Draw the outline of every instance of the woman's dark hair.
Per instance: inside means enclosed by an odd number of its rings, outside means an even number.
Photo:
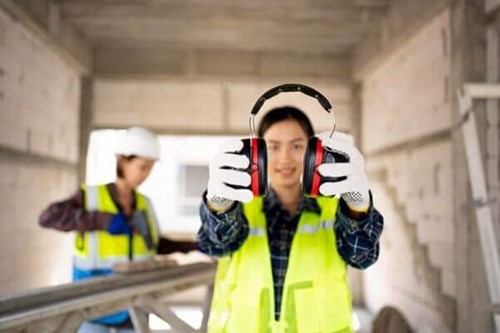
[[[136,155],[125,156],[123,155],[118,155],[117,157],[117,161],[116,168],[117,176],[118,178],[122,178],[124,177],[122,168],[121,167],[119,162],[121,158],[125,159],[128,161],[129,161],[137,157]]]
[[[274,108],[267,112],[259,124],[257,132],[258,137],[262,138],[265,133],[270,127],[276,123],[287,120],[293,120],[297,122],[307,135],[309,137],[314,136],[314,131],[311,123],[309,119],[305,113],[299,109],[295,107],[287,106],[280,107]]]

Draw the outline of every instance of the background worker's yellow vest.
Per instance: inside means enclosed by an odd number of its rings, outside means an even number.
[[[156,248],[148,249],[144,240],[140,234],[134,233],[130,236],[125,234],[123,235],[113,235],[104,230],[98,231],[79,233],[76,235],[74,247],[74,278],[75,276],[75,271],[80,275],[76,279],[107,274],[111,273],[113,264],[119,262],[125,262],[130,260],[137,261],[152,259],[156,252]],[[113,214],[119,213],[119,209],[114,203],[106,185],[101,185],[89,187],[83,185],[82,188],[84,193],[85,207],[86,211],[98,211]],[[148,199],[139,193],[136,193],[136,210],[142,210],[147,213],[149,227],[155,246],[158,242],[158,229],[154,214],[149,206]]]
[[[351,298],[346,275],[346,264],[337,252],[333,225],[338,205],[338,198],[317,198],[321,211],[321,215],[306,210],[302,213],[292,244],[281,305],[281,317],[279,323],[274,320],[274,292],[265,216],[262,209],[263,199],[259,197],[242,206],[250,228],[249,236],[241,248],[229,257],[220,258],[216,278],[208,332],[217,333],[351,333]]]

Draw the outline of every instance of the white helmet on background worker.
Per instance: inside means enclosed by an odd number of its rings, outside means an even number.
[[[142,127],[132,127],[127,130],[125,134],[119,138],[115,150],[115,155],[132,156],[136,156],[155,160],[159,159],[159,145],[156,135]]]

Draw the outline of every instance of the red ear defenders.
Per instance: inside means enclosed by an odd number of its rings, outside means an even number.
[[[314,89],[308,86],[300,84],[283,84],[270,89],[267,91],[257,100],[252,109],[249,123],[253,138],[243,140],[244,145],[243,152],[250,160],[250,165],[245,171],[251,175],[251,183],[249,187],[255,196],[262,196],[266,194],[267,190],[267,149],[265,141],[261,138],[256,138],[255,131],[254,118],[267,100],[283,92],[301,92],[316,99],[329,114],[332,109],[331,105],[327,98]],[[308,139],[308,144],[304,158],[304,170],[302,184],[304,194],[316,197],[319,193],[319,188],[322,183],[326,181],[339,181],[345,179],[345,177],[322,177],[317,170],[318,166],[326,162],[331,162],[335,161],[342,162],[348,161],[347,157],[341,154],[325,149],[321,144],[321,140],[316,137],[312,137]],[[332,134],[335,128],[335,124],[332,132]]]
[[[325,182],[333,182],[345,180],[347,177],[324,177],[319,174],[318,168],[322,163],[348,162],[349,160],[348,156],[331,150],[322,146],[320,138],[312,137],[308,141],[308,145],[304,157],[304,163],[302,185],[303,193],[312,197],[315,197],[319,195],[319,186]]]
[[[267,191],[267,149],[265,140],[254,137],[252,138],[242,140],[244,145],[242,149],[241,153],[247,156],[250,161],[249,166],[245,169],[237,169],[246,172],[251,175],[251,184],[247,187],[235,185],[227,185],[233,188],[238,189],[247,188],[251,190],[254,196],[264,196]]]

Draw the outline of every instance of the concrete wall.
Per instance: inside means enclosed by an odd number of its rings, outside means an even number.
[[[481,0],[453,1],[394,1],[381,27],[359,47],[355,56],[353,73],[361,84],[362,126],[363,149],[366,154],[376,203],[386,218],[386,228],[382,237],[380,262],[364,274],[366,304],[375,312],[388,303],[401,310],[417,332],[491,332],[493,328],[482,251],[471,196],[470,182],[478,180],[469,178],[455,92],[467,82],[498,82],[499,64],[498,39],[498,23],[494,8],[488,14]],[[481,150],[485,162],[489,192],[494,201],[498,194],[498,103],[476,102],[476,113]],[[490,205],[498,228],[498,203]]]
[[[248,134],[248,117],[255,101],[269,88],[287,81],[244,79],[227,79],[214,77],[210,79],[197,80],[173,77],[161,79],[119,79],[99,78],[95,80],[93,94],[93,118],[95,127],[127,127],[131,125],[138,124],[152,128],[161,133],[170,134],[174,133],[225,134]],[[348,132],[351,128],[349,113],[351,97],[349,87],[343,84],[306,78],[296,78],[293,82],[309,84],[324,94],[334,106],[338,129]],[[295,105],[304,109],[311,118],[318,131],[331,129],[333,121],[331,115],[324,111],[317,101],[305,95],[297,93],[282,93],[264,104],[262,111],[256,116],[256,125],[265,111],[271,107],[281,105]]]
[[[376,66],[363,76],[361,97],[362,111],[362,146],[367,157],[375,203],[385,216],[386,226],[382,236],[380,261],[364,275],[365,302],[370,309],[377,311],[384,305],[392,305],[400,309],[417,332],[453,332],[455,311],[454,304],[455,289],[453,200],[452,167],[452,140],[448,131],[451,126],[452,112],[449,82],[451,64],[450,49],[450,10],[441,10],[391,52]]]
[[[80,83],[79,74],[22,25],[0,9],[0,217],[0,293],[4,294],[30,288],[60,283],[70,278],[70,236],[41,229],[37,223],[38,214],[51,201],[62,198],[75,190],[77,185],[77,175]]]
[[[81,128],[122,128],[134,125],[147,126],[162,134],[227,134],[248,135],[248,115],[256,99],[271,86],[286,82],[301,82],[315,87],[329,98],[336,112],[338,129],[356,134],[365,154],[376,206],[385,216],[386,226],[381,242],[380,261],[363,274],[365,303],[374,312],[389,304],[401,309],[417,332],[488,332],[490,316],[479,242],[471,204],[461,134],[454,126],[457,122],[455,91],[464,80],[498,82],[498,45],[499,23],[494,13],[484,21],[480,0],[462,0],[451,3],[445,0],[394,0],[382,25],[359,48],[352,61],[356,84],[350,85],[350,58],[331,59],[332,66],[322,66],[330,60],[319,56],[318,61],[300,60],[308,66],[293,66],[297,59],[289,55],[261,55],[215,52],[195,52],[188,57],[162,57],[122,56],[128,52],[95,50],[95,79],[87,79],[82,87],[79,72],[51,46],[0,10],[0,294],[67,281],[69,277],[71,236],[39,228],[36,223],[39,212],[51,201],[65,197],[76,189],[82,153],[78,148]],[[498,104],[481,105],[478,116],[481,139],[485,151],[489,190],[493,198],[499,195],[498,118]],[[318,132],[330,129],[331,119],[312,98],[299,94],[282,94],[264,105],[262,112],[275,105],[294,104],[305,109],[312,119]],[[477,38],[483,21],[488,22],[487,39]],[[80,107],[81,92],[88,96],[88,106]],[[90,55],[83,51],[84,67],[90,67]],[[492,205],[497,223],[499,203]],[[483,76],[485,63],[488,68],[487,77]],[[357,290],[357,302],[363,297]]]

